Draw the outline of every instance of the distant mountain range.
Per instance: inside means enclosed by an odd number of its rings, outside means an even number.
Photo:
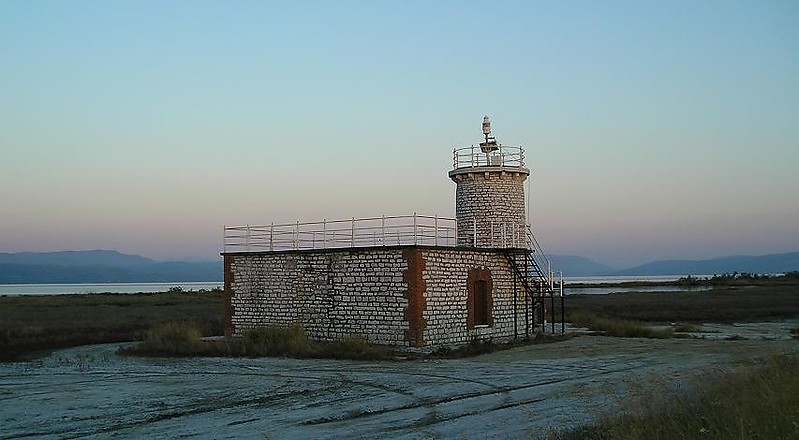
[[[760,274],[771,273],[783,273],[793,271],[799,271],[799,252],[774,254],[758,256],[733,256],[703,260],[671,260],[657,261],[627,269],[616,271],[613,275],[707,275],[739,272],[740,273],[756,273]]]
[[[93,250],[35,253],[31,252],[13,253],[0,253],[0,284],[60,284],[83,283],[127,283],[150,282],[215,282],[222,281],[222,261],[175,261],[159,262],[141,256],[124,254],[109,250]]]
[[[109,250],[85,251],[0,253],[0,284],[130,283],[149,282],[222,282],[222,261],[175,261],[159,262],[142,256],[125,254]],[[565,276],[609,276],[706,275],[730,273],[781,273],[799,270],[799,252],[756,256],[734,256],[704,260],[669,260],[657,261],[626,269],[619,270],[584,257],[556,255],[550,256],[553,270],[562,271]]]
[[[799,252],[775,254],[756,256],[733,256],[702,260],[666,260],[656,261],[625,269],[614,269],[610,267],[583,257],[569,256],[551,256],[552,266],[559,271],[563,271],[565,276],[649,276],[672,275],[678,276],[697,275],[707,275],[731,273],[754,273],[763,274],[799,271]]]

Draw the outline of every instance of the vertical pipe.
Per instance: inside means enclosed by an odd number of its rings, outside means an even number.
[[[562,334],[565,334],[565,302],[563,292],[563,275],[561,270],[560,275],[560,289],[561,311],[561,330]]]
[[[476,216],[473,216],[473,247],[477,248],[477,227]]]
[[[551,306],[552,310],[551,315],[551,331],[554,336],[555,332],[555,303],[554,290],[550,290]]]
[[[513,290],[514,298],[513,305],[514,327],[514,339],[518,339],[517,320],[518,320],[517,299],[518,301],[517,279],[518,275],[517,274],[518,270],[513,270]],[[513,267],[517,269],[515,258],[515,254],[511,254],[514,260]]]
[[[525,299],[525,324],[526,338],[529,339],[530,337],[530,327],[529,298],[531,294],[530,290],[526,290]],[[526,280],[528,279],[529,269],[528,262],[529,258],[525,257],[525,262],[524,266],[525,270],[523,277],[524,276]],[[533,325],[535,325],[535,317],[533,314]]]

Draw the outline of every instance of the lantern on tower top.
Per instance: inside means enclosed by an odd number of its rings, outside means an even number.
[[[482,132],[484,135],[485,140],[479,144],[483,153],[488,154],[499,149],[498,144],[496,140],[491,134],[491,123],[489,118],[486,114],[483,119],[482,126]]]

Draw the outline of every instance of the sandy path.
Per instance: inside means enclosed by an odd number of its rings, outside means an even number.
[[[545,434],[550,427],[574,426],[619,408],[619,402],[653,390],[675,392],[690,390],[692,379],[708,369],[725,368],[745,361],[784,352],[799,353],[799,340],[647,340],[584,336],[561,343],[520,348],[469,359],[401,362],[358,362],[319,360],[265,359],[180,359],[176,360],[121,358],[114,354],[116,345],[89,346],[60,351],[35,362],[0,364],[0,438],[442,438],[528,438]]]

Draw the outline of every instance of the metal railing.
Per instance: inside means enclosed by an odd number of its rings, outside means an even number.
[[[354,218],[343,220],[324,220],[320,222],[300,222],[264,225],[226,226],[223,230],[223,252],[262,252],[363,247],[415,245],[453,247],[457,246],[458,231],[455,218],[421,215],[414,213],[413,215]],[[552,285],[553,277],[551,262],[533,234],[529,225],[521,225],[491,221],[485,228],[479,227],[475,219],[469,230],[459,231],[468,235],[468,243],[463,241],[463,246],[493,248],[528,248],[535,262],[546,274],[547,281]]]
[[[488,153],[484,153],[479,146],[473,145],[469,147],[459,148],[453,149],[453,169],[493,166],[501,167],[524,168],[524,149],[520,146],[509,146],[497,145],[498,149]]]
[[[552,267],[551,261],[535,237],[533,233],[530,225],[526,225],[527,248],[532,251],[530,254],[534,262],[544,274],[545,281],[549,287],[550,290],[554,289],[554,273]],[[560,289],[562,294],[562,271],[561,273]]]
[[[283,224],[232,226],[224,226],[223,252],[253,252],[382,246],[407,245],[456,246],[456,232],[455,219],[435,216],[419,215],[415,213],[407,216],[386,216],[366,218],[353,218],[345,220],[324,220],[320,222],[299,222]]]

